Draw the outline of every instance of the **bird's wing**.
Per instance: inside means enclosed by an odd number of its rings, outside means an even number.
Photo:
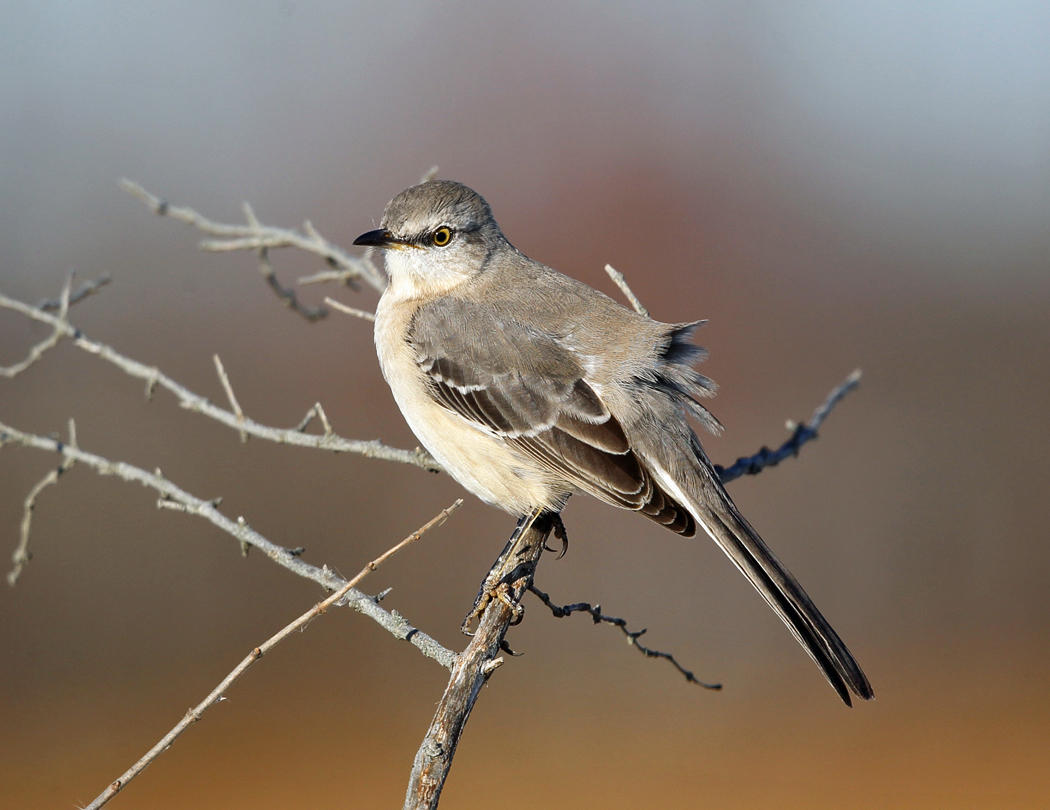
[[[430,393],[438,403],[511,445],[543,467],[559,475],[578,488],[608,503],[636,510],[682,534],[693,535],[696,525],[689,512],[665,494],[633,452],[623,427],[612,414],[587,376],[581,358],[556,337],[527,327],[495,309],[463,299],[443,299],[418,309],[407,335],[418,364],[428,380]]]

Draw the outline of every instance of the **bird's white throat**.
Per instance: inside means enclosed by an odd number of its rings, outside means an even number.
[[[385,254],[386,267],[390,284],[385,294],[396,299],[404,299],[443,295],[471,277],[477,268],[472,267],[470,261],[454,248],[445,250],[408,247],[387,250]]]

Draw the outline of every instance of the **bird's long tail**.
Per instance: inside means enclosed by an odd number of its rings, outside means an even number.
[[[870,700],[874,695],[868,680],[848,649],[796,579],[778,559],[737,509],[702,451],[698,449],[695,467],[690,463],[690,474],[673,476],[661,465],[650,459],[652,473],[665,493],[685,506],[693,516],[781,619],[821,670],[846,705],[851,705],[851,692],[861,698]]]

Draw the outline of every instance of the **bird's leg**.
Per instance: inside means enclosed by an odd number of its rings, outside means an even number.
[[[520,518],[511,537],[491,567],[482,584],[471,610],[465,617],[461,625],[461,632],[471,636],[470,625],[481,616],[491,600],[495,598],[507,605],[515,614],[514,624],[519,623],[524,610],[513,598],[510,584],[521,577],[520,565],[516,561],[522,552],[518,545],[524,534],[543,515],[552,520],[555,526],[562,524],[557,514],[537,509]]]
[[[494,562],[482,583],[473,605],[461,624],[461,631],[466,635],[472,635],[470,625],[482,615],[492,598],[499,598],[507,604],[507,598],[505,593],[501,598],[498,592],[500,579],[510,553],[515,544],[535,517],[536,512],[529,515],[522,515],[518,520],[514,532]]]

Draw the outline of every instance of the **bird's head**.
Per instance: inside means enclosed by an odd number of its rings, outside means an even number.
[[[353,243],[383,249],[392,292],[407,296],[442,293],[482,272],[487,258],[506,242],[488,204],[480,195],[461,183],[444,180],[433,180],[405,189],[387,204],[380,228],[362,234]]]

